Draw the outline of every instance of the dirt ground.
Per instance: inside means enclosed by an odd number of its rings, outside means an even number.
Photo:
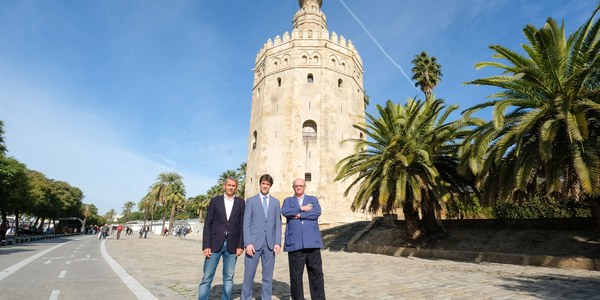
[[[539,229],[511,229],[458,227],[449,229],[444,237],[434,240],[430,240],[419,245],[408,245],[404,228],[399,226],[394,227],[374,226],[367,234],[356,242],[380,246],[393,246],[397,247],[418,246],[425,248],[471,251],[479,251],[539,255],[562,256],[576,256],[594,258],[600,258],[600,235],[590,231],[577,230]]]

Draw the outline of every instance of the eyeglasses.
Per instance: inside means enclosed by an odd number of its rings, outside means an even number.
[[[293,188],[306,187],[303,185],[293,185]]]

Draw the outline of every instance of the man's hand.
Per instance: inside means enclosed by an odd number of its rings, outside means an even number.
[[[304,205],[306,206],[301,206],[301,211],[307,212],[312,210],[313,208],[313,207],[309,205]]]
[[[276,244],[274,247],[274,253],[277,254],[280,252],[280,245]]]
[[[246,246],[246,254],[251,257],[253,257],[253,256],[255,252],[255,250],[252,244]]]
[[[211,254],[211,248],[207,248],[203,250],[204,255],[206,258],[210,258]]]
[[[242,248],[237,248],[236,255],[237,256],[239,257],[244,251]]]

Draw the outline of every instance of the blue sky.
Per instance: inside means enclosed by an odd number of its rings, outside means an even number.
[[[111,209],[121,212],[124,202],[141,200],[160,172],[173,171],[183,175],[188,197],[203,194],[224,170],[237,168],[247,157],[252,81],[256,54],[268,39],[292,30],[292,19],[299,6],[296,0],[213,1],[203,0],[2,0],[0,4],[0,119],[4,121],[6,143],[10,155],[52,179],[66,181],[84,191],[84,202],[96,204],[102,214]],[[598,2],[594,0],[417,0],[325,0],[322,9],[327,17],[328,29],[351,40],[361,55],[364,67],[364,86],[371,99],[370,111],[387,100],[404,103],[408,97],[421,96],[400,70],[410,76],[411,60],[424,49],[442,65],[443,79],[436,91],[436,96],[464,109],[481,102],[493,91],[486,87],[464,86],[464,82],[498,73],[494,69],[474,70],[474,63],[491,60],[490,44],[499,44],[517,51],[525,41],[521,29],[528,23],[540,28],[548,17],[565,20],[566,32],[571,33],[588,18]]]

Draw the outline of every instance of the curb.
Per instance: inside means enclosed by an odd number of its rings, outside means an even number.
[[[566,269],[570,269],[593,270],[600,271],[600,259],[598,258],[549,256],[543,255],[531,255],[491,252],[481,252],[452,250],[417,248],[412,248],[385,246],[380,246],[349,244],[347,248],[348,251],[407,257],[431,258],[461,261],[467,261],[479,263],[484,262],[547,267]]]

